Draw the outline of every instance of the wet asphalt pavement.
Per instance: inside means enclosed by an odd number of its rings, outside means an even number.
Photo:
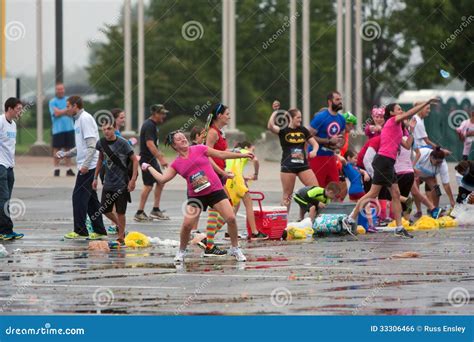
[[[0,260],[0,311],[4,314],[176,314],[200,314],[244,315],[255,314],[324,315],[329,314],[354,315],[380,314],[389,315],[459,314],[468,315],[474,313],[474,295],[473,248],[474,226],[414,232],[415,238],[411,240],[402,240],[389,233],[381,233],[351,237],[333,237],[302,241],[284,241],[240,242],[248,259],[247,263],[237,263],[233,258],[203,259],[199,247],[189,247],[189,256],[184,266],[178,267],[172,262],[177,247],[155,246],[143,249],[114,250],[108,253],[88,252],[86,241],[63,241],[62,236],[72,228],[71,189],[17,188],[12,196],[23,200],[19,217],[14,220],[18,231],[26,234],[23,240],[2,243],[11,254]],[[171,221],[155,221],[151,223],[135,223],[132,218],[137,206],[137,191],[128,212],[128,231],[139,231],[149,236],[177,240],[182,218],[181,208],[185,195],[183,191],[169,190],[163,195],[162,206],[171,217]],[[419,258],[395,259],[390,256],[407,251],[419,252]],[[267,205],[278,204],[279,192],[268,193]],[[238,216],[239,230],[245,233],[244,217]],[[228,245],[220,232],[218,242],[224,247]],[[206,219],[202,217],[200,223],[201,231]],[[146,210],[150,210],[151,198]]]

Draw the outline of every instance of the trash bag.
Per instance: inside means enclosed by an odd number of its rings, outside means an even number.
[[[90,241],[88,246],[88,250],[93,251],[110,252],[110,249],[108,241]]]
[[[174,247],[179,246],[180,242],[175,240],[169,239],[165,239],[163,240],[158,237],[148,237],[150,244],[155,245],[165,246],[169,246]]]
[[[287,240],[307,239],[307,236],[311,236],[314,234],[314,230],[310,227],[301,228],[293,227],[288,227],[287,230]]]
[[[342,225],[342,220],[348,215],[342,214],[321,214],[316,217],[313,227],[314,231],[319,234],[339,234],[343,232]]]
[[[457,226],[457,221],[453,218],[450,216],[446,216],[442,217],[437,219],[437,221],[440,229],[441,228],[452,228]]]
[[[227,179],[225,186],[229,194],[232,205],[234,206],[238,205],[242,197],[248,192],[248,188],[246,187],[242,172],[242,167],[240,167],[240,159],[236,159],[231,166],[230,170],[235,176],[231,179]]]
[[[439,225],[437,220],[432,218],[432,217],[425,215],[422,216],[422,217],[415,222],[414,227],[416,227],[416,229],[423,230],[435,229],[439,228]]]
[[[409,228],[410,226],[410,222],[404,218],[402,218],[402,224],[405,229]],[[394,220],[388,224],[388,227],[394,228],[397,227],[396,220]]]
[[[132,232],[127,233],[129,234],[125,237],[125,243],[127,247],[138,248],[150,247],[150,242],[148,237],[145,235],[139,232],[132,231]]]
[[[3,257],[9,256],[8,255],[9,253],[8,252],[2,244],[0,244],[0,258]]]

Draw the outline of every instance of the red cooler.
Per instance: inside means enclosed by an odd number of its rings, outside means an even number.
[[[283,232],[287,226],[288,218],[287,208],[283,206],[262,206],[262,201],[266,198],[262,192],[249,192],[252,200],[258,202],[258,206],[253,207],[256,222],[256,226],[259,231],[269,236],[270,239],[281,239]],[[247,222],[247,227],[248,237],[252,234],[248,221]]]

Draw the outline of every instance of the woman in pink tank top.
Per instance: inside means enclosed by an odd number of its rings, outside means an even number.
[[[398,186],[394,165],[400,148],[410,149],[413,143],[413,137],[412,133],[416,124],[416,120],[411,120],[408,130],[409,136],[407,140],[403,140],[404,133],[403,126],[403,120],[410,118],[426,106],[438,100],[436,99],[430,99],[430,100],[415,106],[406,112],[404,112],[398,103],[392,103],[385,107],[385,124],[381,133],[380,147],[376,156],[372,164],[374,171],[373,181],[369,192],[358,201],[355,208],[349,216],[343,220],[343,225],[350,233],[354,230],[356,219],[361,208],[378,196],[383,186],[385,186],[389,189],[392,199],[392,209],[396,222],[395,235],[404,238],[414,238],[403,227],[401,219],[401,213],[400,190]]]
[[[178,174],[185,178],[187,183],[187,192],[188,198],[180,236],[180,247],[175,258],[175,262],[183,262],[186,254],[186,249],[192,228],[196,226],[202,211],[206,211],[208,206],[214,208],[223,217],[227,224],[232,246],[228,254],[235,257],[239,262],[247,260],[238,246],[237,231],[237,226],[234,211],[219,179],[212,167],[209,157],[214,158],[228,159],[247,158],[253,159],[254,155],[250,153],[239,153],[224,151],[219,151],[204,145],[189,146],[189,142],[182,132],[176,131],[169,134],[166,141],[177,153],[177,157],[169,167],[161,174],[147,163],[142,164],[142,170],[147,171],[160,183],[165,183],[171,180]]]

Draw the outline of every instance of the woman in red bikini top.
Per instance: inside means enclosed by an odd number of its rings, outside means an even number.
[[[226,126],[229,122],[230,118],[230,112],[227,106],[221,104],[217,104],[212,111],[212,117],[210,125],[209,131],[206,138],[206,145],[217,150],[223,151],[227,150],[228,145],[223,132],[222,133],[222,128]],[[218,174],[221,179],[226,177],[225,166],[225,160],[217,158],[212,158],[215,163],[219,168],[219,170],[215,170]]]

